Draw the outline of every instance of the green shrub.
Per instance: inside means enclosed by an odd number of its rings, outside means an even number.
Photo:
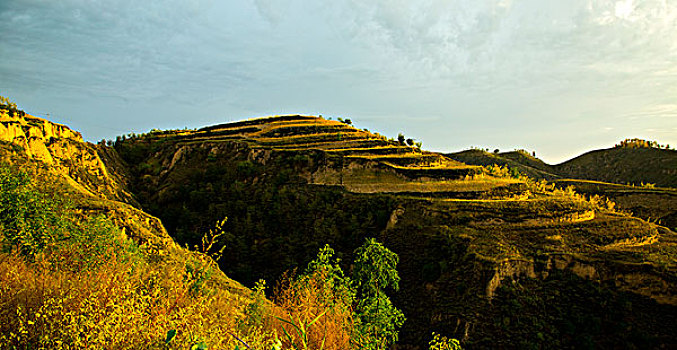
[[[42,251],[48,245],[64,237],[68,228],[68,221],[61,215],[63,204],[55,199],[49,197],[36,188],[27,174],[16,171],[6,164],[1,164],[0,169],[0,243],[3,252],[8,252],[14,249],[18,250],[21,254],[31,258],[36,254]]]
[[[61,267],[73,271],[93,268],[101,264],[101,260],[93,257],[115,254],[120,261],[125,261],[138,258],[138,247],[124,236],[112,222],[103,216],[83,218],[77,217],[70,211],[68,203],[46,194],[38,188],[27,174],[13,169],[5,163],[0,168],[0,246],[3,252],[8,253],[14,250],[31,261],[38,254],[48,250],[53,263],[67,262]]]

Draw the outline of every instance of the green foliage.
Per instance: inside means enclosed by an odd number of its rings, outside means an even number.
[[[63,270],[67,269],[75,272],[95,269],[106,263],[97,257],[105,256],[115,256],[117,261],[124,263],[137,263],[143,260],[138,247],[134,242],[124,236],[111,220],[101,215],[81,219],[75,218],[67,212],[60,213],[68,223],[68,235],[57,237],[57,241],[50,247],[53,263],[61,265]]]
[[[369,238],[355,251],[353,277],[357,284],[359,292],[361,296],[373,296],[386,289],[391,288],[396,291],[399,290],[399,283],[400,279],[396,269],[396,266],[399,260],[398,256],[373,238]]]
[[[176,336],[177,335],[177,331],[174,329],[172,329],[167,332],[165,340],[165,344],[169,344]]]
[[[345,118],[347,119],[344,119],[340,117],[337,118],[338,121],[348,125],[352,125],[352,123],[351,119]]]
[[[266,280],[260,279],[255,285],[252,291],[252,296],[253,302],[248,305],[245,310],[245,317],[240,325],[241,330],[246,330],[254,328],[261,327],[263,322],[264,317],[268,312],[268,308],[266,304],[265,294],[266,284]]]
[[[5,114],[5,113],[11,116],[13,116],[17,115],[21,116],[26,115],[24,111],[18,109],[17,105],[6,97],[2,96],[0,96],[0,114]]]
[[[400,133],[398,133],[397,140],[400,145],[404,145],[405,143],[405,138],[404,134]]]
[[[462,350],[460,343],[457,339],[450,339],[445,336],[440,336],[442,335],[432,332],[433,338],[429,343],[429,350]]]
[[[368,349],[386,349],[398,340],[398,329],[403,325],[405,318],[402,312],[394,306],[385,292],[386,288],[398,291],[400,278],[397,272],[396,267],[399,259],[397,255],[371,237],[355,251],[353,278],[357,286],[358,303],[356,309],[362,323],[359,327],[361,336],[361,346]]]
[[[349,311],[354,313],[353,317],[357,322],[352,339],[360,349],[386,349],[397,341],[399,328],[403,325],[405,318],[401,311],[394,306],[384,291],[385,289],[398,290],[400,278],[396,270],[398,256],[372,238],[367,240],[354,253],[353,269],[352,278],[345,276],[339,265],[340,259],[334,258],[334,250],[326,244],[319,252],[316,258],[309,263],[305,273],[298,278],[299,281],[308,280],[319,272],[323,278],[323,288],[327,288],[332,293],[320,293],[324,295],[332,295],[336,300],[328,304],[353,306]],[[305,334],[305,330],[317,320],[319,316],[307,323],[295,320],[290,315],[289,319],[280,320],[294,327],[297,334]],[[303,341],[296,349],[305,349]],[[285,329],[285,335],[290,336]],[[294,339],[303,339],[302,336]]]
[[[0,107],[5,107],[9,109],[16,109],[17,107],[17,105],[13,102],[9,100],[9,98],[2,96],[0,96]]]
[[[10,165],[4,164],[0,166],[0,229],[2,239],[0,243],[4,252],[16,249],[25,256],[32,257],[41,251],[49,244],[62,237],[66,233],[68,222],[59,215],[61,203],[47,196],[41,191],[36,188],[27,174],[15,171]]]
[[[95,268],[104,262],[94,257],[115,254],[119,261],[127,261],[135,259],[139,256],[138,247],[130,241],[125,239],[117,227],[108,219],[102,216],[80,218],[71,213],[67,204],[47,195],[37,187],[27,174],[13,169],[8,164],[0,165],[0,246],[3,252],[15,250],[30,260],[47,249],[51,252],[52,263],[59,264],[61,268],[76,271]]]
[[[325,279],[325,287],[331,289],[336,298],[348,305],[352,304],[356,296],[356,291],[350,278],[346,276],[339,265],[340,259],[334,257],[335,252],[328,244],[319,250],[317,257],[309,263],[305,271],[304,276],[311,276],[317,272],[321,272]]]

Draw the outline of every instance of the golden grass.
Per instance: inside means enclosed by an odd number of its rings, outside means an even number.
[[[393,168],[400,169],[412,170],[421,169],[480,169],[483,167],[481,166],[467,165],[463,163],[457,162],[453,161],[446,161],[428,166],[401,166],[384,161],[383,163]]]
[[[31,264],[15,254],[1,253],[0,258],[0,348],[73,349],[153,349],[157,348],[186,349],[202,341],[217,349],[234,348],[235,342],[229,332],[237,331],[238,322],[243,316],[243,309],[249,302],[227,291],[214,289],[206,275],[210,268],[206,261],[193,260],[186,263],[170,262],[152,265],[142,262],[119,261],[109,254],[100,257],[106,261],[96,269],[75,272],[49,262],[49,257],[44,256]],[[178,333],[168,348],[163,346],[166,332],[177,329]]]
[[[320,273],[302,281],[285,278],[276,291],[277,306],[264,299],[262,291],[245,294],[223,288],[223,280],[211,258],[198,253],[187,253],[186,260],[165,258],[151,264],[144,259],[121,259],[112,251],[102,252],[98,258],[103,262],[95,268],[77,271],[67,267],[72,265],[66,248],[39,255],[33,263],[14,253],[0,253],[0,349],[188,349],[203,342],[209,349],[236,349],[234,347],[269,350],[281,342],[286,350],[298,341],[298,334],[280,319],[307,324],[318,315],[322,315],[309,330],[310,349],[316,349],[324,341],[324,349],[349,349],[354,324],[350,306],[338,303]],[[167,332],[176,330],[176,337],[165,344]],[[285,329],[292,337],[291,341],[283,336]]]
[[[473,192],[488,191],[495,188],[521,182],[514,179],[488,178],[487,179],[466,181],[466,180],[431,181],[417,182],[412,181],[395,183],[389,182],[375,183],[377,182],[367,183],[345,183],[345,188],[352,192],[365,193],[369,193],[388,192],[392,193],[401,192],[416,192],[418,193],[427,192],[431,193],[436,192]]]
[[[299,150],[315,149],[319,149],[327,151],[334,151],[342,149],[352,149],[348,146],[351,144],[356,144],[360,145],[366,142],[371,143],[380,143],[385,142],[381,139],[373,138],[366,139],[362,138],[353,139],[338,141],[323,141],[305,142],[301,144],[277,145],[274,147],[277,149],[283,149],[288,151]],[[355,149],[359,149],[357,146]]]
[[[346,305],[341,299],[336,297],[331,286],[327,284],[327,279],[323,271],[318,271],[310,276],[300,279],[295,279],[286,274],[281,281],[275,293],[275,303],[281,307],[275,316],[298,325],[300,324],[307,325],[317,318],[316,323],[309,327],[308,336],[308,349],[340,350],[353,348],[351,340],[355,327],[355,322],[351,305]],[[284,348],[292,349],[292,343],[301,344],[301,337],[298,331],[288,324],[280,321],[274,324],[277,334],[283,334],[288,333],[292,339],[286,338],[283,342]]]

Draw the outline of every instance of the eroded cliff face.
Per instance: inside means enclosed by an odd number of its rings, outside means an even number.
[[[140,210],[136,201],[127,189],[125,169],[126,165],[116,154],[114,150],[83,141],[81,134],[65,126],[23,113],[10,113],[2,108],[0,112],[0,141],[3,145],[0,155],[3,161],[8,162],[32,174],[44,184],[45,190],[55,191],[72,201],[76,211],[86,215],[94,215],[103,214],[113,219],[125,234],[142,244],[151,244],[159,250],[166,250],[175,244],[164,228],[160,220]]]
[[[673,337],[651,318],[667,322],[674,321],[672,315],[677,308],[677,281],[670,261],[677,235],[668,229],[626,215],[604,212],[589,215],[586,208],[566,207],[559,203],[502,203],[462,201],[436,204],[424,201],[408,201],[392,212],[391,221],[380,237],[384,244],[400,255],[401,292],[394,295],[396,305],[400,305],[409,319],[402,332],[402,341],[406,343],[422,343],[424,334],[444,330],[478,348],[521,348],[518,342],[528,339],[531,344],[548,344],[543,348],[580,346],[573,337],[577,334],[591,337],[597,343],[612,347],[621,337],[608,328],[631,327],[637,332],[664,344],[675,344]],[[580,318],[593,323],[564,329],[557,323],[574,322]],[[642,309],[627,308],[623,305],[642,305]],[[540,338],[532,337],[540,332]]]
[[[76,189],[84,194],[127,203],[135,204],[133,197],[120,182],[119,175],[111,173],[102,160],[97,151],[97,147],[89,143],[84,142],[80,133],[72,130],[66,126],[54,123],[26,114],[22,115],[2,113],[0,117],[0,140],[12,145],[18,146],[23,153],[29,159],[41,162],[51,171],[63,177]]]

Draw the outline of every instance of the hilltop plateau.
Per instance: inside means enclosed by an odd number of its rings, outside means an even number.
[[[432,332],[459,339],[465,348],[668,348],[677,346],[673,325],[677,323],[677,234],[671,229],[616,210],[613,203],[590,189],[582,194],[559,184],[565,177],[537,159],[523,160],[520,154],[465,153],[466,158],[427,151],[351,125],[348,121],[334,121],[312,116],[278,116],[217,125],[194,130],[154,130],[146,134],[121,136],[114,142],[92,145],[68,128],[5,108],[0,129],[2,160],[29,173],[40,187],[71,199],[71,210],[82,216],[102,214],[140,247],[157,247],[146,255],[158,264],[164,261],[185,262],[205,255],[185,248],[197,246],[218,221],[223,231],[215,242],[223,251],[210,286],[222,300],[232,300],[234,315],[249,313],[255,294],[243,286],[254,287],[260,277],[272,283],[294,268],[302,270],[326,243],[333,247],[344,271],[352,272],[357,248],[368,238],[374,238],[399,256],[399,291],[387,292],[407,318],[399,334],[398,349],[426,349]],[[198,316],[213,323],[229,315],[225,313]],[[605,185],[596,187],[604,196],[613,190]]]

